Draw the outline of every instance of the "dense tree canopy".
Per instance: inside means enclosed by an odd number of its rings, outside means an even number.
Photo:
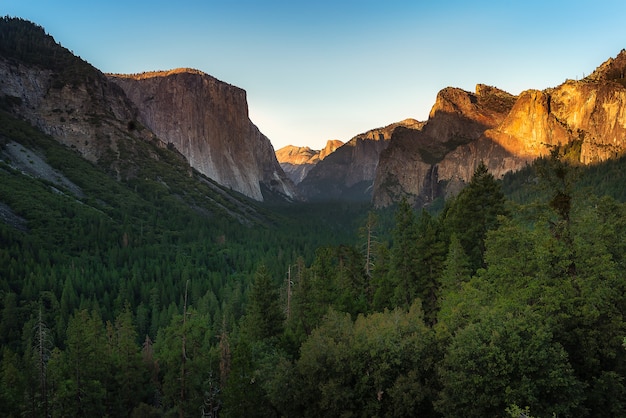
[[[626,412],[626,239],[626,207],[606,176],[620,180],[616,161],[585,170],[573,169],[558,149],[549,157],[499,182],[480,164],[466,188],[440,211],[417,210],[404,201],[391,210],[368,213],[370,207],[337,203],[259,205],[207,183],[190,181],[186,170],[163,170],[158,161],[176,161],[167,149],[158,151],[159,159],[146,158],[136,177],[120,181],[23,123],[0,112],[0,141],[16,141],[35,149],[82,190],[84,197],[25,174],[2,160],[0,167],[0,239],[0,409],[5,416],[286,416],[495,416],[623,416]],[[577,186],[602,178],[599,196]]]

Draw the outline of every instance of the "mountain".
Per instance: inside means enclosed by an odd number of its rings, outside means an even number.
[[[0,97],[5,110],[28,121],[43,132],[52,136],[63,144],[76,150],[85,158],[93,162],[101,161],[120,176],[131,173],[123,173],[122,149],[132,147],[132,141],[153,141],[153,145],[164,146],[146,130],[133,129],[137,111],[118,86],[112,83],[99,71],[56,43],[52,37],[45,34],[44,29],[24,20],[4,18],[0,23]]]
[[[380,153],[387,147],[395,129],[400,128],[418,130],[422,128],[423,123],[413,119],[407,119],[400,122],[394,123],[384,127],[371,130],[356,136],[316,165],[309,171],[303,181],[297,185],[298,193],[304,200],[317,201],[333,199],[344,199],[362,201],[371,200],[372,188]]]
[[[591,75],[580,81],[568,80],[557,87],[544,90],[527,90],[515,96],[493,87],[478,84],[475,94],[455,88],[446,88],[439,93],[425,125],[421,130],[398,129],[394,131],[388,147],[381,155],[374,186],[373,201],[376,207],[385,207],[406,196],[416,206],[427,205],[438,197],[454,195],[469,181],[476,166],[482,160],[496,177],[502,177],[505,173],[518,170],[537,158],[548,154],[552,146],[571,146],[577,150],[576,158],[580,164],[589,164],[620,156],[626,149],[626,85],[624,75],[626,71],[626,51],[622,50],[618,56],[603,63]]]
[[[500,147],[494,147],[479,141],[485,130],[495,127],[503,120],[515,103],[515,97],[499,89],[483,85],[478,85],[475,94],[461,89],[448,87],[439,92],[428,119],[422,129],[395,129],[388,147],[381,155],[379,164],[375,177],[373,199],[377,206],[387,206],[408,195],[412,197],[412,203],[420,207],[442,194],[440,180],[450,179],[450,187],[459,187],[458,179],[464,180],[470,178],[474,170],[475,164],[489,156],[488,168],[492,171],[501,165],[503,170],[507,171],[518,167],[517,160],[511,165],[511,156]]]
[[[282,148],[276,151],[276,156],[281,167],[287,175],[296,185],[302,181],[310,170],[318,163],[344,144],[339,140],[328,140],[326,146],[321,150],[313,150],[308,147],[300,147],[289,145]]]
[[[185,156],[193,168],[221,184],[256,200],[263,200],[263,187],[291,199],[295,193],[294,187],[279,165],[270,141],[249,119],[246,95],[244,90],[218,80],[197,70],[178,69],[165,72],[153,72],[136,75],[109,75],[109,80],[121,87],[138,109],[140,122],[151,129],[157,136],[175,148]]]
[[[249,119],[245,91],[195,70],[148,73],[137,76],[107,76],[60,45],[40,27],[22,19],[2,18],[0,29],[0,106],[13,115],[26,120],[45,133],[78,152],[86,159],[105,168],[120,180],[134,177],[139,170],[140,154],[145,152],[158,159],[156,148],[168,148],[187,161],[190,173],[194,169],[226,187],[259,201],[264,199],[263,190],[291,200],[295,193],[293,185],[279,166],[270,142]],[[154,148],[146,152],[145,146]]]

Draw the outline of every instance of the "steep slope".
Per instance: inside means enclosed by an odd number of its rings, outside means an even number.
[[[470,178],[476,165],[482,160],[496,177],[519,169],[532,160],[549,153],[551,145],[576,144],[579,149],[579,163],[588,164],[621,156],[626,149],[626,92],[624,75],[626,71],[626,51],[622,50],[618,56],[605,62],[588,77],[579,81],[568,80],[559,86],[541,91],[528,89],[516,97],[495,89],[479,85],[475,94],[456,89],[447,88],[441,91],[422,132],[405,133],[399,130],[395,132],[386,151],[382,154],[375,181],[374,204],[379,207],[389,205],[406,195],[417,205],[426,205],[438,196],[456,194]]]
[[[347,199],[354,200],[367,200],[371,199],[373,183],[380,154],[387,147],[395,129],[400,128],[415,130],[420,130],[424,123],[411,119],[406,120],[368,131],[353,138],[311,169],[307,175],[297,188],[300,196],[307,200]]]
[[[626,70],[626,51],[623,50],[616,59],[609,59],[588,77],[580,81],[569,80],[555,88],[544,91],[529,90],[521,95],[514,109],[497,129],[486,133],[487,136],[518,155],[528,156],[532,158],[546,154],[546,145],[555,145],[578,141],[581,147],[580,154],[580,162],[586,164],[602,161],[615,157],[622,153],[626,147],[626,89],[624,85],[624,74]]]
[[[455,88],[446,88],[439,92],[435,104],[431,110],[428,121],[421,130],[411,130],[400,128],[394,131],[389,146],[381,155],[374,185],[374,202],[376,206],[387,206],[398,200],[403,196],[409,196],[415,205],[424,205],[442,194],[440,180],[446,180],[458,187],[458,183],[471,177],[475,166],[481,160],[493,161],[487,164],[491,170],[496,169],[495,165],[502,165],[501,170],[515,169],[518,162],[501,147],[495,147],[479,140],[485,131],[496,126],[505,118],[515,101],[515,97],[499,89],[478,84],[475,94]]]
[[[58,44],[40,27],[21,19],[3,18],[0,23],[0,101],[5,110],[24,119],[65,145],[78,151],[85,158],[93,162],[102,162],[121,176],[124,156],[120,154],[120,148],[136,141],[153,141],[155,145],[161,145],[151,132],[135,129],[136,110],[120,88],[111,82],[99,71]]]
[[[281,166],[289,178],[297,185],[304,179],[309,171],[318,163],[344,144],[338,140],[328,140],[326,146],[321,150],[313,150],[308,147],[300,147],[289,145],[282,148],[276,151],[276,157]]]
[[[145,146],[178,150],[181,160],[186,159],[190,166],[221,184],[257,200],[263,200],[262,189],[290,198],[294,196],[294,187],[279,166],[270,142],[248,118],[245,91],[221,82],[197,71],[185,71],[152,74],[145,83],[133,80],[135,84],[156,89],[154,94],[135,91],[135,96],[146,98],[133,102],[118,84],[119,76],[110,78],[60,45],[39,26],[21,19],[5,17],[0,20],[0,106],[13,115],[24,119],[63,144],[76,150],[85,158],[104,167],[121,180],[135,176],[142,162],[138,155],[147,152],[153,158],[159,158],[156,150],[146,151]],[[139,110],[135,104],[147,104]]]
[[[109,75],[109,79],[121,87],[139,110],[139,120],[156,133],[159,138],[172,145],[187,158],[191,166],[219,183],[259,201],[263,200],[262,186],[290,198],[294,197],[294,187],[279,165],[270,142],[249,119],[245,90],[218,80],[199,71],[186,69],[179,69],[174,71],[146,73],[138,75]]]

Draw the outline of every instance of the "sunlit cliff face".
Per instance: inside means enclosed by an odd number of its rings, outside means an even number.
[[[548,146],[561,145],[569,142],[569,135],[565,127],[550,113],[550,96],[544,92],[533,90],[529,90],[520,95],[513,108],[501,124],[493,129],[486,131],[485,136],[491,139],[515,156],[526,158],[538,157],[549,153]]]
[[[562,145],[577,141],[581,142],[580,162],[587,164],[613,158],[626,148],[626,89],[614,83],[568,81],[556,88],[545,91],[530,90],[521,94],[516,104],[502,124],[496,128],[486,132],[486,136],[494,140],[515,155],[534,158],[548,154],[550,146]]]
[[[378,206],[387,206],[402,196],[411,195],[417,202],[426,203],[436,195],[437,184],[446,184],[444,194],[449,195],[450,187],[460,190],[457,186],[469,181],[475,165],[482,160],[496,177],[520,168],[535,158],[549,154],[551,146],[559,146],[576,142],[580,147],[579,162],[587,164],[621,156],[626,150],[626,52],[622,51],[619,56],[604,63],[590,76],[580,81],[567,81],[560,86],[542,91],[528,90],[515,97],[490,86],[478,85],[475,94],[451,87],[441,90],[422,131],[400,132],[392,138],[390,146],[381,156],[374,186],[374,203]]]

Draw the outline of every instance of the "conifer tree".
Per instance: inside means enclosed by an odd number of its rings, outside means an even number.
[[[418,236],[414,211],[405,198],[400,203],[395,214],[395,226],[393,232],[393,244],[391,250],[391,279],[394,284],[393,305],[397,306],[401,306],[408,309],[418,292],[418,288],[417,253],[417,242]]]
[[[66,333],[67,335],[66,350],[62,352],[58,350],[53,351],[50,364],[51,374],[55,376],[55,385],[56,389],[54,402],[56,410],[71,416],[104,416],[106,390],[105,383],[108,379],[111,368],[106,359],[104,331],[102,321],[97,314],[90,315],[85,309],[77,312],[69,320]]]
[[[38,316],[34,331],[33,346],[33,360],[38,372],[39,388],[39,397],[43,416],[48,416],[48,386],[47,365],[53,345],[52,338],[52,334],[43,319],[42,308],[40,307],[38,311]]]
[[[24,373],[24,366],[19,355],[15,353],[6,346],[2,348],[0,366],[0,406],[3,413],[9,417],[13,416],[16,417],[20,416],[24,408],[23,402],[26,385]]]
[[[472,272],[484,266],[483,256],[485,251],[485,240],[487,231],[497,228],[499,216],[507,214],[504,195],[499,184],[488,170],[485,164],[481,162],[476,169],[470,182],[451,203],[444,215],[444,224],[449,234],[456,233],[470,261]]]
[[[252,288],[247,315],[247,324],[250,335],[257,339],[262,340],[278,336],[283,331],[284,314],[280,303],[280,299],[277,288],[273,284],[266,266],[262,264],[256,271]]]
[[[446,259],[444,263],[444,269],[442,273],[441,281],[442,293],[449,292],[456,292],[460,290],[462,283],[470,279],[470,264],[467,256],[456,233],[453,233],[450,239],[450,242]]]
[[[446,244],[442,235],[439,221],[427,212],[423,210],[416,224],[418,234],[416,244],[416,269],[418,277],[417,291],[417,295],[421,300],[427,322],[431,324],[435,322],[437,305],[440,291],[440,278],[446,254]]]

